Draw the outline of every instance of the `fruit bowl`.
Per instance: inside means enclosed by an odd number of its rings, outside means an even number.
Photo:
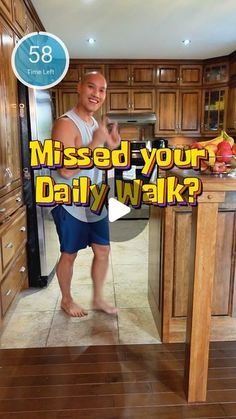
[[[205,175],[227,175],[236,176],[236,155],[231,154],[227,155],[222,155],[222,156],[218,154],[214,162],[212,161],[206,163],[206,162],[202,161],[200,172]]]
[[[225,175],[236,176],[236,144],[233,138],[228,135],[225,131],[221,131],[220,135],[212,140],[203,141],[197,142],[193,142],[190,146],[190,148],[204,149],[207,150],[207,158],[201,162],[201,167],[200,171],[202,174],[219,175]]]

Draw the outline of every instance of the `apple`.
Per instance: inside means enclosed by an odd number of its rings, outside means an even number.
[[[232,147],[232,154],[235,155],[236,155],[236,143],[234,143]]]

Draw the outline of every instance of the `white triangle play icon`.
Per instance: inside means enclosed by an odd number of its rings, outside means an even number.
[[[131,210],[127,205],[123,204],[116,199],[114,198],[110,198],[109,201],[108,217],[110,222],[113,222],[127,214],[128,214]]]

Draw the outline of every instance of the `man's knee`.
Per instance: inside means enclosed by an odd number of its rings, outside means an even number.
[[[92,245],[93,253],[94,251],[94,256],[100,260],[104,260],[108,259],[110,251],[110,246],[100,245]]]
[[[77,252],[72,254],[71,254],[64,252],[62,253],[61,254],[60,261],[62,261],[66,263],[66,262],[72,264],[73,264],[77,256]]]

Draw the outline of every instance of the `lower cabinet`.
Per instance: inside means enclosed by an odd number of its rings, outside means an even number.
[[[4,316],[7,310],[17,293],[24,287],[27,280],[27,266],[26,249],[24,248],[20,253],[13,265],[8,275],[1,282],[1,290],[2,312],[2,316]]]
[[[149,246],[149,302],[160,334],[163,342],[176,342],[185,340],[185,334],[189,284],[191,275],[191,234],[192,214],[191,207],[177,207],[162,208],[151,207]],[[215,265],[215,274],[212,304],[212,327],[211,340],[225,340],[236,339],[236,199],[229,194],[229,200],[219,207],[217,230],[217,243]]]
[[[27,233],[26,214],[25,207],[22,206],[15,210],[11,215],[6,218],[0,226],[0,286],[1,308],[1,318],[3,317],[17,293],[23,288],[28,287],[27,262],[26,247]]]

